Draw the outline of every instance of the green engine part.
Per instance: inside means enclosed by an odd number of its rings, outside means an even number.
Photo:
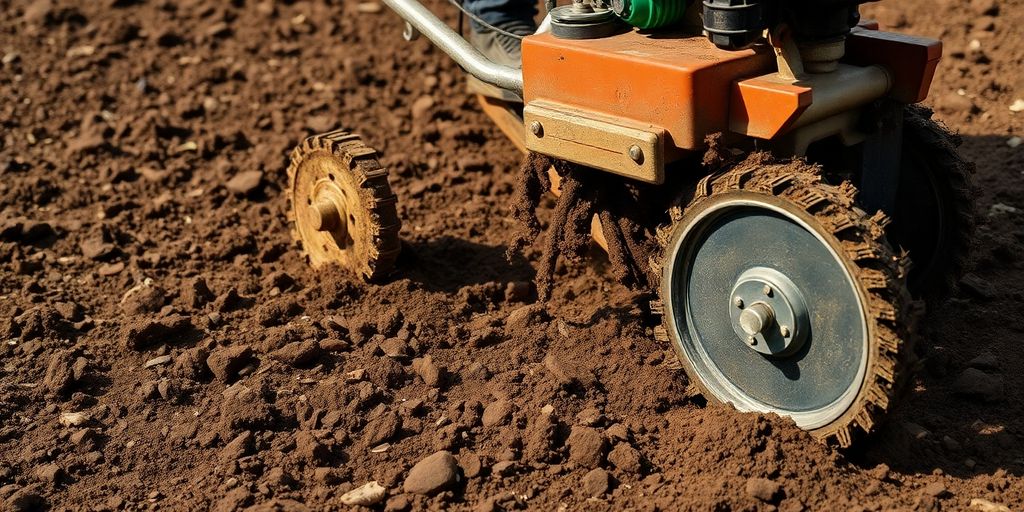
[[[641,29],[653,29],[667,26],[675,23],[683,19],[689,0],[613,0],[612,5],[613,10],[627,23]]]

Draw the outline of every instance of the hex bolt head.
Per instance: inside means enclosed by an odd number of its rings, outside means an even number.
[[[780,327],[780,332],[783,337],[789,337],[791,333],[789,327],[784,325]]]
[[[744,306],[744,302],[742,298],[738,296],[734,298],[733,303],[737,308],[743,308]]]
[[[771,297],[774,293],[772,287],[769,285],[765,285],[763,288],[763,292],[765,296]]]
[[[533,121],[530,125],[530,130],[532,134],[538,137],[542,137],[544,132],[543,125],[538,121]]]
[[[755,337],[751,336],[747,338],[747,341],[749,345],[753,346],[757,345],[757,340]]]
[[[630,147],[628,152],[631,159],[638,164],[643,163],[644,159],[644,154],[641,148],[636,145]]]

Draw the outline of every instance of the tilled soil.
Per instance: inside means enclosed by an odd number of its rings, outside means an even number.
[[[882,431],[843,453],[824,447],[783,419],[740,414],[693,397],[669,348],[654,340],[643,298],[616,284],[605,262],[559,267],[552,301],[539,305],[532,283],[539,252],[508,262],[503,255],[515,226],[509,212],[519,155],[464,92],[461,72],[426,42],[403,43],[397,18],[372,3],[311,1],[289,2],[0,0],[0,341],[0,504],[10,510],[237,509],[279,510],[346,509],[347,492],[374,480],[387,491],[375,509],[828,510],[952,509],[1003,510],[1024,507],[1022,268],[1024,187],[1021,115],[1009,107],[1024,95],[1024,32],[1019,1],[889,1],[864,10],[888,27],[945,39],[948,47],[928,104],[964,139],[963,153],[977,163],[981,224],[970,272],[950,302],[932,306],[925,322],[925,356],[915,388]],[[334,269],[311,270],[289,236],[283,191],[288,152],[305,136],[340,126],[358,131],[381,152],[399,199],[405,247],[396,277],[381,285],[365,285]]]

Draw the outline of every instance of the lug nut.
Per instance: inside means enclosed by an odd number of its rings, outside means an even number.
[[[749,345],[753,346],[757,345],[757,340],[755,337],[751,336],[747,338],[747,341]]]
[[[738,308],[743,308],[744,306],[744,302],[742,298],[740,297],[736,297],[733,302],[734,306]]]
[[[783,337],[789,337],[791,333],[789,327],[784,325],[780,327],[780,332]]]
[[[771,297],[773,294],[773,290],[770,285],[765,285],[763,289],[763,292],[765,296]]]

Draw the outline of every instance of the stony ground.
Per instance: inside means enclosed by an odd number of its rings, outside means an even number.
[[[923,369],[911,394],[882,431],[844,454],[822,446],[784,420],[709,407],[692,395],[668,348],[653,340],[651,319],[637,296],[614,284],[604,263],[561,267],[552,301],[535,305],[535,251],[510,263],[503,258],[512,223],[508,211],[518,154],[463,92],[459,70],[424,41],[405,45],[395,18],[374,3],[319,0],[288,2],[0,0],[0,481],[0,504],[12,510],[348,509],[361,500],[376,509],[573,510],[1004,510],[1024,507],[1022,340],[1024,165],[1024,32],[1019,1],[888,1],[865,10],[887,26],[948,41],[929,105],[964,139],[963,153],[976,162],[982,220],[970,272],[956,297],[928,312]],[[382,153],[400,200],[405,249],[397,276],[383,285],[364,285],[335,270],[311,271],[289,238],[282,191],[288,152],[305,136],[340,126],[359,130]]]

